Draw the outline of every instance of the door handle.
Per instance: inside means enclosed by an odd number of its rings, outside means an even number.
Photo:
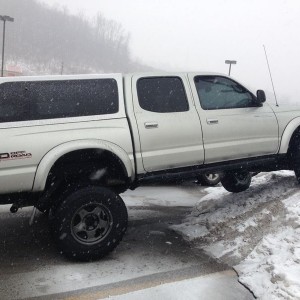
[[[218,119],[207,119],[207,124],[212,125],[214,124],[218,124],[219,120],[218,122]]]
[[[158,128],[158,123],[156,122],[145,122],[144,124],[146,129]]]

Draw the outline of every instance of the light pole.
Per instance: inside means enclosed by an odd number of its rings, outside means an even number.
[[[229,74],[228,74],[230,77],[231,70],[231,66],[232,64],[236,64],[238,62],[234,60],[225,60],[225,64],[229,64]]]
[[[4,58],[5,42],[5,29],[6,21],[13,22],[14,22],[14,18],[13,18],[9,16],[4,15],[0,15],[0,21],[3,21],[3,36],[2,53],[2,62],[1,73],[1,77],[3,77],[4,65]]]

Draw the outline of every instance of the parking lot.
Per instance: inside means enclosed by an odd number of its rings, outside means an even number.
[[[13,215],[9,211],[9,206],[3,206],[0,213],[1,225],[0,238],[1,242],[0,275],[0,299],[19,299],[37,297],[44,299],[65,299],[69,298],[96,299],[138,291],[184,280],[192,280],[210,275],[217,276],[210,279],[213,283],[221,284],[226,282],[227,290],[223,290],[221,296],[234,294],[239,299],[252,299],[251,293],[238,283],[236,275],[232,268],[208,256],[201,250],[194,248],[169,227],[180,223],[191,211],[197,201],[207,194],[206,189],[192,182],[183,185],[155,186],[140,187],[135,191],[129,191],[122,196],[127,205],[129,214],[129,225],[127,233],[123,241],[111,255],[99,261],[87,263],[77,263],[66,260],[57,250],[52,241],[48,228],[46,215],[38,214],[33,225],[29,226],[31,208],[26,208]]]

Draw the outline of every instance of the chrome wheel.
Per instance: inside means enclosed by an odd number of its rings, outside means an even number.
[[[209,180],[213,181],[219,179],[219,177],[220,177],[218,173],[211,173],[203,175]]]
[[[199,175],[198,175],[197,179],[199,183],[205,186],[213,186],[217,185],[220,181],[221,177],[220,174],[222,173],[205,173],[207,174]]]
[[[111,230],[113,222],[112,216],[109,210],[105,206],[98,203],[92,203],[83,206],[76,211],[72,219],[71,224],[71,232],[74,238],[80,243],[87,245],[96,244],[107,236]]]

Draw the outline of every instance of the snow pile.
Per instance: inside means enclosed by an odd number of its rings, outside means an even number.
[[[262,299],[270,299],[271,294],[273,299],[300,299],[300,192],[296,194],[283,201],[287,209],[286,220],[289,225],[283,226],[277,229],[276,233],[265,236],[246,259],[240,264],[235,267],[240,277],[240,281],[254,291],[256,296]]]
[[[171,226],[172,228],[181,234],[197,247],[204,249],[206,253],[234,267],[239,274],[241,282],[247,286],[261,299],[300,299],[300,196],[299,187],[295,180],[293,172],[283,171],[254,176],[251,188],[242,193],[236,194],[227,193],[222,187],[209,188],[205,190],[209,193],[199,201],[191,214],[185,219],[183,224]]]

